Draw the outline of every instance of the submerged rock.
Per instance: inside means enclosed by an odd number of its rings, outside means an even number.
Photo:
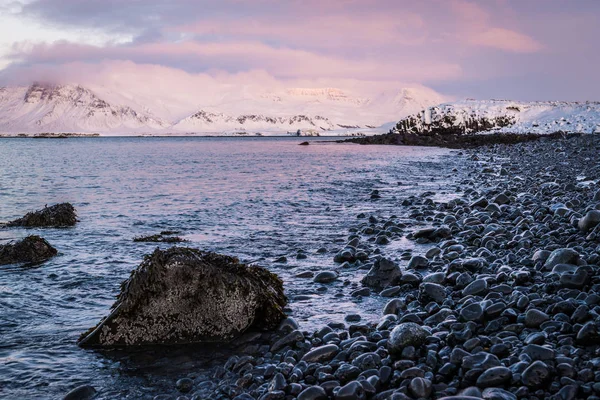
[[[163,233],[147,236],[134,237],[133,240],[135,242],[158,243],[175,243],[186,242],[186,240],[181,238],[177,236],[165,235]]]
[[[81,347],[187,343],[207,341],[229,341],[249,329],[266,330],[275,329],[285,316],[283,309],[287,302],[281,280],[264,268],[242,264],[237,258],[189,248],[175,247],[163,251],[158,249],[145,259],[121,286],[121,291],[109,315],[87,333],[83,334],[78,343]]]
[[[18,226],[25,227],[65,227],[74,226],[77,221],[76,209],[69,203],[61,203],[49,207],[45,207],[41,210],[28,213],[23,217],[9,222],[5,226],[14,227]]]
[[[91,399],[95,396],[97,392],[95,388],[89,385],[82,385],[70,391],[62,400],[86,400]]]
[[[17,242],[0,245],[0,265],[3,265],[19,263],[36,263],[44,261],[56,255],[58,251],[53,247],[44,239],[35,235],[31,235]]]

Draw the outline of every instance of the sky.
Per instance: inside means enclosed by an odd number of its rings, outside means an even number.
[[[260,0],[0,0],[0,85],[22,85],[37,81],[64,83],[124,84],[181,88],[191,80],[214,79],[230,84],[292,82],[310,86],[335,86],[342,82],[360,85],[421,84],[453,98],[498,98],[520,100],[600,100],[600,82],[598,68],[600,64],[600,1],[594,0]]]

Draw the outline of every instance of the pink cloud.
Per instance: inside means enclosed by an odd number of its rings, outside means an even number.
[[[392,45],[415,46],[422,44],[426,40],[427,30],[423,18],[418,14],[407,11],[399,15],[377,11],[362,15],[347,14],[329,15],[314,15],[304,18],[282,18],[270,21],[267,17],[260,17],[248,18],[241,21],[237,19],[209,20],[202,20],[189,24],[169,28],[170,31],[192,33],[202,35],[213,35],[219,37],[241,37],[259,40],[273,40],[282,41],[288,44],[305,48],[347,48],[369,46],[383,47]]]
[[[349,59],[331,55],[324,55],[304,50],[272,46],[259,42],[239,42],[209,43],[187,41],[175,43],[164,42],[143,44],[135,46],[116,46],[100,47],[62,42],[51,44],[35,44],[23,43],[13,46],[13,58],[30,64],[43,63],[94,62],[105,60],[132,60],[139,63],[158,64],[168,62],[179,65],[190,65],[199,70],[249,70],[264,69],[274,76],[290,78],[307,78],[330,77],[385,80],[390,79],[408,81],[441,80],[454,78],[460,75],[461,69],[458,64],[433,62],[424,65],[423,60],[407,60],[399,63],[397,57]]]
[[[543,49],[543,45],[535,39],[525,34],[513,29],[506,27],[499,27],[494,25],[495,20],[502,19],[495,15],[492,19],[492,14],[478,3],[471,2],[464,0],[453,0],[450,4],[460,23],[457,35],[459,39],[470,45],[487,47],[515,53],[532,53],[537,52]],[[502,13],[499,9],[496,13]]]
[[[518,53],[531,53],[539,51],[544,48],[538,41],[524,34],[506,29],[500,28],[491,28],[487,30],[476,34],[471,37],[470,43],[481,46],[485,46]]]

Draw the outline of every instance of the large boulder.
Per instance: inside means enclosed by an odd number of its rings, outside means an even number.
[[[76,209],[69,203],[62,203],[47,207],[47,206],[40,210],[28,213],[24,217],[8,222],[6,225],[10,227],[14,227],[18,226],[23,227],[65,227],[74,226],[77,221]]]
[[[285,316],[283,309],[287,302],[283,289],[282,281],[264,268],[243,264],[236,258],[190,248],[174,247],[167,250],[157,249],[142,262],[121,286],[121,291],[109,315],[96,326],[81,336],[78,343],[81,347],[142,345],[153,344],[177,344],[199,342],[229,341],[248,330],[268,330],[276,328]]]
[[[19,263],[38,263],[46,260],[56,255],[58,251],[53,247],[44,239],[38,236],[32,235],[16,242],[10,242],[0,246],[0,265],[14,264]]]

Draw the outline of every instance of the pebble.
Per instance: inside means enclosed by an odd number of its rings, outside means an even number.
[[[510,381],[512,376],[512,372],[507,368],[502,366],[498,366],[487,369],[481,374],[477,380],[477,386],[483,388],[500,386]]]
[[[176,387],[179,391],[183,393],[187,393],[191,391],[194,385],[194,381],[192,379],[188,378],[180,378],[176,383]]]
[[[318,386],[311,386],[304,390],[298,395],[297,400],[327,400],[328,396],[326,392],[322,387]]]
[[[336,272],[332,271],[323,271],[319,273],[314,277],[313,281],[317,283],[330,283],[338,279],[338,275]]]
[[[423,344],[424,344],[430,334],[428,330],[418,324],[410,322],[406,322],[400,324],[393,329],[388,340],[388,348],[391,353],[400,353],[404,348],[409,346],[418,347]]]
[[[327,345],[321,346],[313,349],[307,353],[302,357],[302,361],[309,363],[321,362],[331,360],[339,351],[339,347],[334,344]]]
[[[550,371],[547,365],[541,361],[535,361],[528,367],[524,370],[521,376],[521,380],[523,384],[531,388],[536,388],[542,386],[550,377]]]
[[[549,320],[549,316],[545,313],[536,309],[529,309],[525,315],[524,323],[526,327],[531,328],[538,328],[543,323]]]

